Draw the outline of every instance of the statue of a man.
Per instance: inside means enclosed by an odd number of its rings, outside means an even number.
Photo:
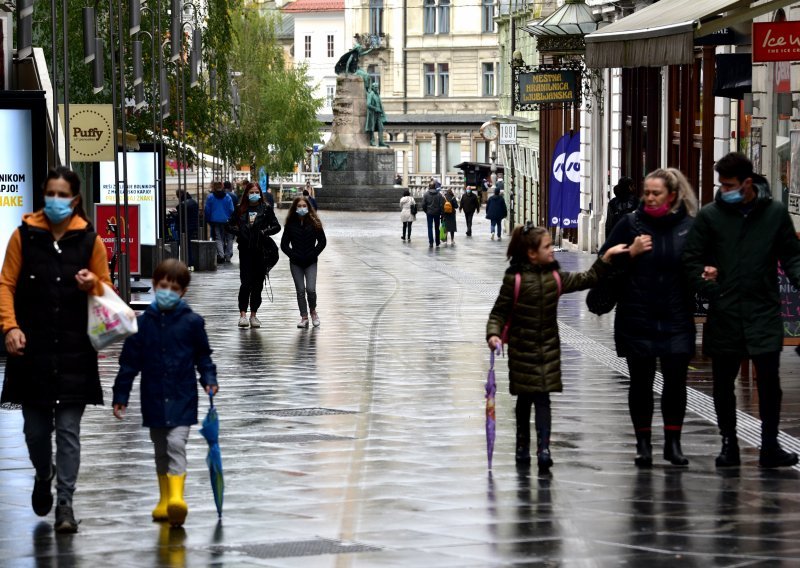
[[[373,132],[378,131],[377,147],[388,147],[383,140],[383,125],[386,121],[386,117],[378,91],[379,87],[377,83],[373,83],[367,94],[367,114],[365,126],[365,132],[369,133],[370,142],[370,146],[375,146],[376,144],[373,139]]]

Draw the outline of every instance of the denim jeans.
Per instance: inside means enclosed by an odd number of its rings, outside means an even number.
[[[502,221],[496,221],[492,220],[491,223],[490,230],[490,234],[496,233],[498,237],[501,237],[502,225]]]
[[[233,254],[233,235],[229,234],[225,229],[225,223],[214,223],[210,223],[212,234],[212,238],[216,241],[217,256],[225,259],[226,260],[230,260]]]
[[[80,423],[86,405],[79,404],[67,405],[60,404],[53,407],[46,407],[30,405],[23,405],[24,431],[29,456],[38,478],[44,479],[50,476],[52,460],[52,434],[55,429],[56,449],[56,487],[58,504],[71,504],[80,465]]]
[[[426,214],[429,244],[433,244],[435,240],[436,245],[440,245],[440,239],[439,235],[440,227],[440,215],[434,215]]]

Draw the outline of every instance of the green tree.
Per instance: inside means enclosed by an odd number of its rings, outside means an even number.
[[[284,51],[276,37],[280,15],[262,16],[256,8],[243,7],[231,16],[234,33],[233,50],[230,55],[230,68],[242,74],[235,78],[241,98],[241,107],[238,111],[238,125],[228,124],[223,137],[227,152],[234,160],[266,167],[269,172],[284,172],[293,170],[294,164],[303,159],[307,147],[320,140],[320,124],[316,117],[323,101],[314,97],[305,66],[287,66]]]

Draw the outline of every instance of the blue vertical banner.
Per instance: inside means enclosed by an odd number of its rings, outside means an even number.
[[[578,216],[580,212],[580,130],[572,136],[567,146],[563,172],[562,193],[561,226],[564,228],[577,228],[578,224]]]
[[[564,175],[564,167],[567,156],[567,151],[571,135],[566,133],[560,138],[556,144],[551,164],[549,192],[549,203],[548,210],[550,222],[548,226],[562,226],[563,193]]]

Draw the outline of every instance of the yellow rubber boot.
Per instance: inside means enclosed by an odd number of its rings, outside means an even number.
[[[162,475],[158,475],[158,480],[160,495],[158,503],[152,512],[152,517],[154,521],[167,521],[168,519],[167,509],[169,496],[169,482],[166,474]]]
[[[169,497],[167,507],[167,514],[168,520],[171,526],[178,527],[182,526],[188,513],[188,507],[184,500],[184,486],[186,473],[178,475],[167,474],[168,481]]]

